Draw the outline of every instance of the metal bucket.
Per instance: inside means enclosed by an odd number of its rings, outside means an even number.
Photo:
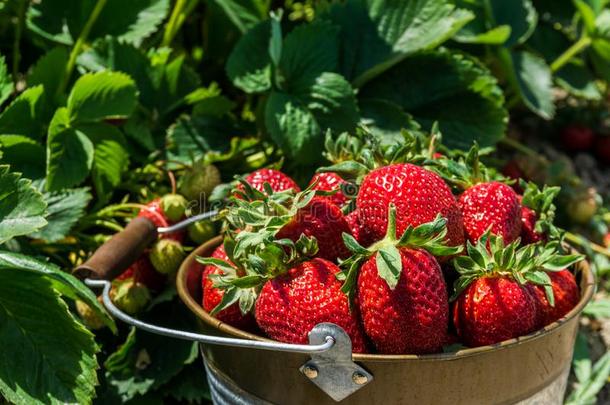
[[[353,380],[354,388],[343,401],[350,404],[452,404],[561,404],[563,399],[581,312],[594,293],[594,277],[587,263],[581,262],[577,269],[581,290],[581,301],[564,318],[532,334],[489,346],[461,350],[455,353],[424,355],[393,355],[353,354],[353,359],[364,371],[343,370],[343,362],[326,359],[328,370],[307,369],[311,357],[307,354],[257,350],[250,348],[200,344],[214,401],[219,404],[313,404],[320,405],[336,403],[329,394],[319,388],[328,374],[347,373]],[[211,335],[272,343],[269,339],[236,329],[213,318],[201,306],[201,274],[203,266],[196,262],[195,256],[209,256],[222,239],[215,238],[192,252],[183,263],[177,275],[177,287],[180,298],[196,316],[203,332]],[[318,359],[318,365],[325,362]]]

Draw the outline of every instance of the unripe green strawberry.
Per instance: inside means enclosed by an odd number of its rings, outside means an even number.
[[[214,237],[216,233],[214,223],[211,221],[203,220],[189,225],[188,230],[188,234],[190,239],[194,242],[198,244],[202,244],[207,241]]]
[[[215,187],[221,183],[221,176],[219,171],[213,164],[207,164],[200,160],[193,165],[192,169],[186,172],[182,180],[180,191],[187,199],[198,201],[207,199]]]
[[[155,243],[150,252],[150,260],[153,266],[159,273],[166,274],[171,274],[175,272],[185,258],[185,253],[181,244],[175,240],[167,239],[160,239]]]
[[[92,330],[97,330],[102,329],[105,325],[103,321],[88,304],[80,300],[76,300],[76,310],[81,319],[86,327]]]
[[[178,222],[184,217],[187,206],[187,201],[182,195],[176,194],[167,194],[161,198],[161,207],[166,216],[170,222]]]
[[[115,284],[111,296],[114,304],[121,310],[127,314],[134,315],[142,311],[147,306],[151,299],[150,291],[145,285],[129,280]]]

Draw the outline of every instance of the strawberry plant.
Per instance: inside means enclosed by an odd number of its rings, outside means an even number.
[[[588,256],[599,278],[599,293],[584,311],[586,320],[577,343],[569,404],[607,400],[608,356],[598,355],[605,331],[609,330],[610,253],[604,243],[610,223],[608,171],[608,83],[610,79],[610,9],[606,1],[386,0],[308,1],[276,0],[8,0],[0,3],[0,344],[7,349],[0,356],[0,401],[19,404],[154,401],[197,403],[210,401],[196,344],[158,336],[113,322],[94,293],[70,272],[137,216],[164,228],[196,213],[223,206],[222,223],[205,221],[157,238],[113,283],[111,297],[121,309],[154,324],[192,330],[196,327],[172,286],[178,266],[194,248],[222,232],[226,242],[205,263],[202,307],[227,323],[280,340],[305,343],[308,330],[325,316],[347,328],[358,351],[436,353],[454,338],[446,325],[454,318],[462,344],[483,342],[473,335],[482,328],[459,309],[474,304],[474,286],[522,294],[530,304],[517,308],[531,325],[508,325],[503,337],[524,334],[563,315],[577,301],[572,272],[531,270],[532,254],[556,254],[556,240],[568,241]],[[435,308],[425,320],[404,303],[410,299]],[[322,296],[333,305],[315,307],[307,318],[307,303]],[[493,298],[480,310],[512,318],[495,307]],[[449,309],[453,281],[463,295]],[[495,248],[507,253],[485,255],[487,241]],[[377,321],[386,307],[383,322],[396,328],[380,328]],[[435,286],[425,293],[413,279]],[[287,313],[286,324],[275,324],[278,313]],[[504,166],[506,176],[528,180],[520,183],[497,174]],[[280,303],[281,294],[294,294],[291,303]],[[542,318],[530,317],[532,307],[541,308]]]

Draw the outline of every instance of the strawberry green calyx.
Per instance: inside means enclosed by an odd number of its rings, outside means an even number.
[[[160,199],[161,207],[163,211],[167,217],[171,222],[176,222],[180,220],[184,217],[187,206],[187,201],[182,195],[176,194],[167,194]]]
[[[316,239],[303,236],[295,242],[287,239],[275,239],[271,233],[264,234],[242,231],[236,235],[235,240],[225,239],[225,248],[234,265],[220,259],[209,257],[196,257],[197,261],[202,264],[216,266],[222,270],[222,274],[215,274],[208,276],[212,279],[215,288],[224,289],[224,294],[222,300],[210,313],[214,315],[239,301],[240,310],[244,315],[252,311],[257,296],[261,288],[266,281],[287,273],[293,267],[315,255],[317,251]]]
[[[332,133],[329,128],[326,134],[325,139],[325,152],[323,152],[323,156],[331,162],[335,164],[340,162],[349,161],[357,159],[365,145],[365,140],[364,140],[361,132],[358,132],[354,135],[344,132],[340,134],[334,140]]]
[[[485,166],[480,160],[480,156],[490,153],[493,150],[489,148],[480,149],[476,141],[467,154],[457,155],[454,159],[442,158],[436,159],[431,169],[435,171],[449,183],[462,190],[466,190],[477,184],[493,181],[509,184],[510,180],[505,178],[494,170]]]
[[[446,225],[447,220],[439,215],[431,222],[422,224],[416,227],[408,226],[400,238],[396,238],[396,207],[390,203],[389,208],[387,232],[385,238],[366,248],[360,245],[353,236],[346,233],[343,234],[345,245],[354,253],[351,257],[341,263],[341,267],[345,270],[343,274],[345,281],[342,290],[349,295],[355,284],[357,273],[363,261],[376,254],[376,264],[381,278],[385,280],[390,288],[394,289],[398,283],[402,270],[402,262],[399,248],[423,249],[435,256],[450,256],[462,252],[463,246],[448,246],[445,242],[447,231]]]
[[[417,128],[411,131],[405,130],[401,131],[401,138],[399,142],[384,142],[383,138],[376,137],[362,128],[357,129],[357,135],[340,134],[335,142],[327,133],[325,157],[335,164],[330,166],[318,168],[317,172],[335,172],[345,179],[360,182],[364,176],[374,169],[396,163],[412,163],[427,166],[434,157],[436,147],[440,139],[440,134],[434,127],[432,136],[425,134]],[[357,143],[359,148],[357,152],[353,152],[350,146]],[[337,157],[337,149],[341,150],[348,149],[349,152],[341,154]]]
[[[564,231],[554,225],[554,221],[556,208],[553,201],[560,191],[561,187],[552,187],[545,185],[541,191],[535,183],[521,180],[520,185],[524,191],[522,201],[522,205],[534,211],[536,215],[535,231],[541,234],[545,234],[551,239],[561,239]]]
[[[449,300],[454,300],[476,279],[484,277],[506,277],[515,280],[522,285],[529,283],[540,285],[544,287],[549,302],[553,307],[554,303],[553,291],[551,285],[551,279],[546,272],[554,272],[563,270],[583,259],[583,255],[563,255],[559,253],[560,247],[559,242],[551,242],[545,245],[541,243],[532,244],[519,248],[520,240],[518,239],[505,246],[503,238],[492,234],[488,230],[474,246],[471,242],[467,242],[467,255],[456,257],[453,261],[454,266],[460,277],[454,282],[454,293]]]

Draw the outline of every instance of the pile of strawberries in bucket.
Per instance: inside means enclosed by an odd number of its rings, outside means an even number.
[[[342,134],[336,140],[326,139],[326,156],[334,165],[320,168],[304,191],[290,177],[275,169],[261,169],[241,178],[232,191],[229,205],[221,212],[223,241],[210,256],[197,258],[202,265],[203,308],[218,319],[237,328],[289,343],[308,343],[308,332],[317,324],[329,321],[342,327],[351,337],[354,352],[389,354],[433,354],[457,343],[469,347],[488,345],[534,332],[566,315],[579,302],[579,289],[570,267],[583,258],[569,253],[561,242],[562,232],[553,225],[555,188],[522,184],[523,196],[516,193],[509,182],[481,163],[476,145],[467,153],[450,151],[439,146],[436,138],[405,134],[405,143],[386,145],[366,136]]]

